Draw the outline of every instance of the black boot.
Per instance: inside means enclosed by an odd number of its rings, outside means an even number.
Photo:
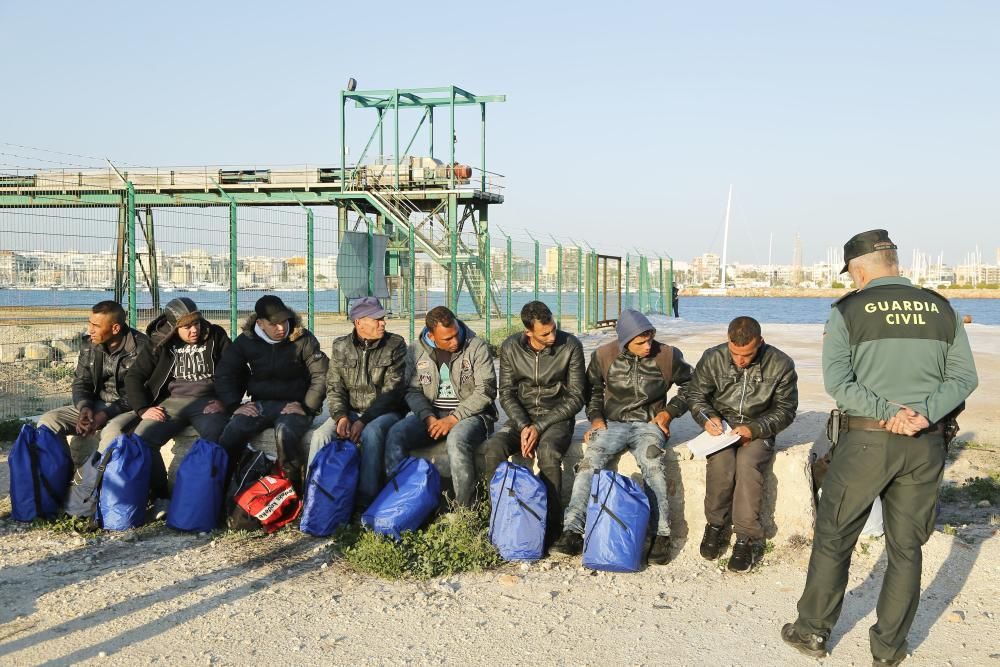
[[[722,550],[723,545],[722,538],[724,527],[710,524],[706,524],[704,534],[700,546],[700,553],[702,557],[708,560],[716,560],[719,556]]]
[[[648,556],[647,560],[649,564],[664,565],[670,562],[670,547],[671,545],[670,536],[656,535],[653,540]]]
[[[583,551],[583,535],[569,530],[565,530],[562,535],[550,548],[551,552],[569,556],[577,556]]]
[[[816,658],[823,658],[827,656],[826,644],[827,638],[821,635],[815,634],[800,634],[795,628],[794,623],[787,623],[782,627],[781,634],[783,641],[805,655]]]
[[[754,543],[750,538],[742,536],[737,536],[728,564],[728,570],[735,572],[744,572],[751,569],[756,560],[755,555]]]

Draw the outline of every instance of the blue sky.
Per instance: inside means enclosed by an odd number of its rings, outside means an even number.
[[[729,257],[744,262],[766,262],[769,233],[774,234],[774,261],[790,262],[794,235],[801,234],[806,262],[818,260],[856,231],[885,226],[900,245],[906,265],[913,247],[958,261],[978,243],[990,263],[1000,242],[996,163],[1000,147],[1000,3],[974,2],[452,3],[241,3],[237,12],[212,3],[0,3],[0,35],[6,66],[0,115],[0,163],[56,166],[41,159],[78,164],[89,160],[9,146],[17,144],[146,165],[339,163],[337,94],[350,75],[365,89],[456,84],[479,94],[507,94],[508,101],[489,108],[488,167],[506,175],[507,201],[493,211],[491,222],[518,236],[521,230],[578,238],[611,252],[626,247],[666,251],[680,260],[721,246],[726,190],[732,182],[735,194]],[[459,116],[459,161],[478,161],[478,119],[471,109]],[[360,111],[352,112],[350,146],[358,153],[374,123]],[[415,113],[402,123],[405,137],[420,117]]]

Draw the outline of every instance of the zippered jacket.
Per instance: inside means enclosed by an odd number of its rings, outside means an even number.
[[[705,351],[696,367],[691,382],[681,391],[694,419],[703,428],[707,418],[721,418],[734,427],[741,424],[748,426],[754,439],[770,439],[793,422],[798,405],[797,376],[793,360],[779,349],[764,343],[749,366],[740,370],[733,362],[726,342]]]
[[[592,354],[587,370],[589,397],[587,404],[587,416],[590,421],[600,418],[606,421],[634,422],[639,421],[647,422],[664,410],[673,418],[681,417],[688,408],[680,392],[668,401],[667,396],[670,387],[676,385],[682,388],[690,381],[692,370],[677,347],[672,348],[672,376],[668,382],[656,360],[661,343],[654,341],[650,356],[640,358],[625,349],[614,358],[608,368],[606,381],[596,350]]]
[[[585,363],[582,345],[576,337],[558,329],[555,344],[540,351],[532,350],[524,333],[517,333],[507,338],[501,345],[499,353],[500,363],[499,401],[508,418],[508,424],[517,432],[532,424],[542,433],[551,425],[572,419],[583,407],[586,384]]]
[[[242,332],[225,352],[215,370],[215,389],[219,398],[230,411],[238,407],[245,393],[253,400],[295,401],[301,403],[307,414],[315,415],[321,412],[325,396],[328,359],[315,336],[302,325],[301,318],[296,314],[291,323],[291,330],[282,341],[272,344],[260,338],[255,330],[257,315],[252,313],[244,324]]]
[[[129,327],[123,339],[121,352],[112,361],[104,346],[90,343],[90,336],[85,336],[72,383],[72,396],[73,404],[77,409],[93,408],[97,400],[103,401],[107,406],[106,410],[109,419],[130,410],[125,391],[125,376],[141,351],[150,346],[150,340],[146,335]]]
[[[153,344],[142,349],[125,377],[125,386],[127,398],[130,408],[140,415],[147,409],[157,404],[167,397],[169,384],[173,376],[175,357],[171,342],[176,335],[175,331],[161,338],[156,333],[163,329],[162,317],[151,322],[147,329]],[[204,343],[213,365],[217,365],[224,352],[231,344],[230,337],[222,327],[204,320],[205,325],[199,342]]]
[[[335,340],[332,345],[331,360],[328,376],[328,404],[331,417],[335,422],[353,412],[358,413],[360,420],[367,424],[378,417],[391,412],[403,414],[408,411],[404,398],[406,365],[406,342],[400,335],[386,332],[382,338],[374,342],[361,341],[353,332]]]
[[[452,414],[460,420],[479,414],[492,423],[497,419],[495,401],[497,394],[497,383],[494,362],[485,339],[479,337],[460,320],[456,320],[461,330],[462,342],[458,350],[452,354],[449,364],[450,374],[459,402],[457,407]],[[424,327],[418,340],[410,345],[407,352],[407,375],[410,379],[405,397],[410,410],[422,420],[435,414],[433,401],[437,395],[440,379],[438,366],[434,358],[434,349],[427,340],[428,328]]]

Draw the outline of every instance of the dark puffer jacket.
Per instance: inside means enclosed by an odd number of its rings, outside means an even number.
[[[720,417],[732,426],[743,424],[748,426],[754,439],[771,439],[794,421],[798,404],[797,377],[793,360],[779,349],[763,344],[753,362],[744,369],[738,369],[733,362],[726,343],[707,349],[696,367],[692,380],[682,391],[693,418],[702,427],[707,418]]]
[[[597,350],[592,354],[587,373],[590,395],[587,405],[587,417],[592,421],[597,418],[621,422],[648,421],[664,409],[673,418],[681,417],[688,408],[680,392],[668,402],[666,396],[671,386],[676,385],[682,388],[690,381],[692,371],[691,366],[685,362],[679,349],[672,348],[672,370],[670,382],[666,381],[655,359],[662,344],[655,340],[650,355],[641,359],[626,349],[614,358],[609,368],[606,383],[598,359]]]
[[[93,408],[96,401],[100,400],[107,404],[107,412],[109,419],[130,410],[125,388],[125,377],[128,370],[133,364],[141,351],[151,346],[147,335],[128,327],[122,342],[122,348],[116,355],[109,355],[104,346],[91,344],[89,336],[85,336],[78,360],[72,385],[72,393],[73,405],[79,409],[86,407]]]
[[[242,332],[228,349],[217,366],[215,374],[215,390],[220,400],[231,410],[238,406],[246,393],[254,400],[275,400],[301,403],[308,414],[315,415],[321,411],[326,392],[326,377],[329,363],[326,354],[321,351],[319,342],[313,334],[303,327],[300,317],[296,315],[290,332],[282,342],[272,344],[260,338],[255,331],[257,316],[252,313],[245,323]]]
[[[401,336],[388,332],[376,342],[361,341],[353,332],[334,340],[332,347],[331,362],[328,375],[329,412],[334,422],[346,416],[351,412],[357,412],[364,423],[369,423],[378,417],[391,412],[405,413],[407,409],[404,398],[405,388],[406,342]]]
[[[157,404],[167,396],[169,383],[172,378],[175,359],[172,342],[176,339],[176,328],[171,328],[161,315],[146,328],[153,344],[142,349],[124,378],[127,397],[130,408],[140,415],[148,408]],[[216,367],[226,349],[232,344],[229,336],[222,327],[204,320],[199,341],[205,344],[208,357]]]
[[[517,432],[532,424],[542,433],[553,424],[570,420],[583,408],[586,383],[584,355],[581,343],[576,337],[559,330],[554,345],[537,352],[530,347],[523,333],[514,334],[503,342],[499,351],[500,365],[499,400],[511,426]]]

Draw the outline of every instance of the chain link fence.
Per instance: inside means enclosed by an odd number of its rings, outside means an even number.
[[[390,313],[389,328],[409,339],[423,327],[423,315],[433,306],[455,304],[458,315],[471,327],[495,342],[520,329],[519,312],[524,303],[535,299],[547,302],[563,329],[577,333],[612,324],[623,307],[670,314],[671,261],[655,256],[603,254],[590,245],[573,239],[537,238],[527,231],[478,233],[472,224],[429,226],[423,240],[445,251],[436,257],[414,245],[412,234],[393,228],[385,220],[332,206],[259,206],[190,194],[173,194],[165,205],[141,203],[155,198],[156,189],[122,188],[121,181],[102,174],[92,183],[73,183],[89,196],[65,195],[65,177],[55,178],[50,192],[36,179],[30,205],[0,208],[0,419],[35,415],[68,402],[71,382],[92,304],[114,298],[127,309],[132,324],[142,331],[170,299],[185,296],[194,300],[207,318],[237,335],[257,299],[266,293],[280,296],[318,336],[327,352],[334,337],[351,331],[339,276],[368,274],[370,286],[385,278],[384,302]],[[344,245],[345,232],[360,233],[361,252]],[[376,237],[384,237],[384,257],[372,257]]]

